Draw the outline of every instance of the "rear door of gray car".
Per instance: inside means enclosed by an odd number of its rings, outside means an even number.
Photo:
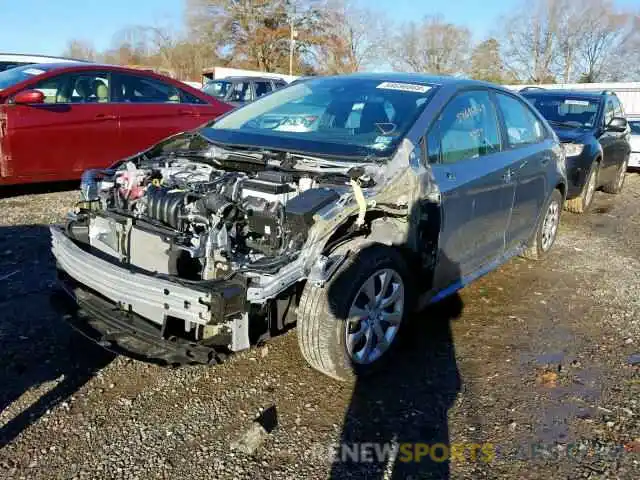
[[[515,186],[514,204],[506,235],[506,249],[515,248],[528,241],[534,230],[538,216],[548,195],[549,187],[547,177],[551,167],[552,171],[556,167],[550,164],[554,158],[552,150],[554,143],[541,120],[528,105],[515,96],[506,93],[496,92],[496,103],[503,122],[504,141],[505,149],[509,151],[510,164],[507,174]]]
[[[439,289],[445,288],[460,279],[454,277],[471,275],[504,253],[504,240],[514,196],[514,185],[506,174],[509,167],[510,155],[503,148],[497,112],[488,89],[478,89],[458,93],[449,101],[430,128],[427,137],[428,156],[435,179],[440,189],[442,222],[440,232],[438,265],[434,274],[434,288]]]

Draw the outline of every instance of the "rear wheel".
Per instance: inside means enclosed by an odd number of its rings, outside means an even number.
[[[524,257],[536,260],[540,259],[546,255],[555,242],[559,225],[562,206],[562,196],[559,190],[554,190],[546,204],[533,237],[527,249],[523,254]]]
[[[393,249],[382,246],[372,246],[361,251],[343,265],[328,284],[322,287],[309,283],[305,286],[298,311],[297,330],[299,347],[306,361],[317,370],[338,380],[346,380],[356,375],[368,374],[387,362],[397,344],[398,335],[407,315],[410,295],[407,268],[403,258]]]
[[[620,166],[618,170],[614,179],[603,187],[603,191],[612,194],[617,194],[621,192],[623,188],[626,175],[628,160],[627,158]]]
[[[579,196],[565,202],[565,207],[569,212],[581,214],[588,210],[592,203],[594,198],[597,185],[599,166],[598,162],[594,161],[590,168],[587,180]]]

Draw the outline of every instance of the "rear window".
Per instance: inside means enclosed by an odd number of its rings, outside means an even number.
[[[34,78],[56,67],[38,64],[26,65],[8,69],[4,71],[0,72],[0,90],[5,89],[26,80]]]
[[[0,72],[2,72],[6,70],[20,66],[32,64],[34,62],[18,62],[14,61],[8,62],[4,61],[6,62],[0,62]]]

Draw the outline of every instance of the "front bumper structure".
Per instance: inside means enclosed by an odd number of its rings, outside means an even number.
[[[146,359],[157,359],[167,363],[217,363],[223,356],[221,352],[249,349],[248,316],[246,309],[246,289],[240,285],[228,282],[218,282],[214,284],[180,284],[168,278],[134,270],[113,263],[85,250],[75,243],[58,226],[51,226],[52,251],[57,263],[62,289],[54,295],[54,305],[64,313],[73,326],[106,348]],[[196,342],[167,333],[168,320],[184,325],[186,331],[213,325],[222,326],[222,339],[229,338],[225,344]]]

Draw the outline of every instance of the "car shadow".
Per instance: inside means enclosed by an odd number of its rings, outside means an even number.
[[[456,400],[461,384],[450,323],[460,317],[464,307],[462,299],[457,293],[408,317],[399,334],[398,344],[383,368],[369,375],[357,377],[350,402],[344,417],[340,443],[335,450],[330,478],[397,479],[423,478],[448,479],[451,446],[449,437],[448,412]],[[459,279],[459,269],[441,256],[440,260],[454,277]]]
[[[47,225],[0,226],[0,343],[0,440],[0,448],[5,446],[31,425],[36,422],[52,408],[68,399],[99,371],[111,362],[114,356],[98,346],[86,341],[61,319],[50,306],[50,295],[55,283],[55,263],[50,251],[50,237]]]
[[[72,181],[51,182],[43,183],[36,183],[20,185],[16,185],[0,186],[0,198],[8,198],[16,196],[39,194],[77,190],[79,187],[79,181],[76,180]]]

